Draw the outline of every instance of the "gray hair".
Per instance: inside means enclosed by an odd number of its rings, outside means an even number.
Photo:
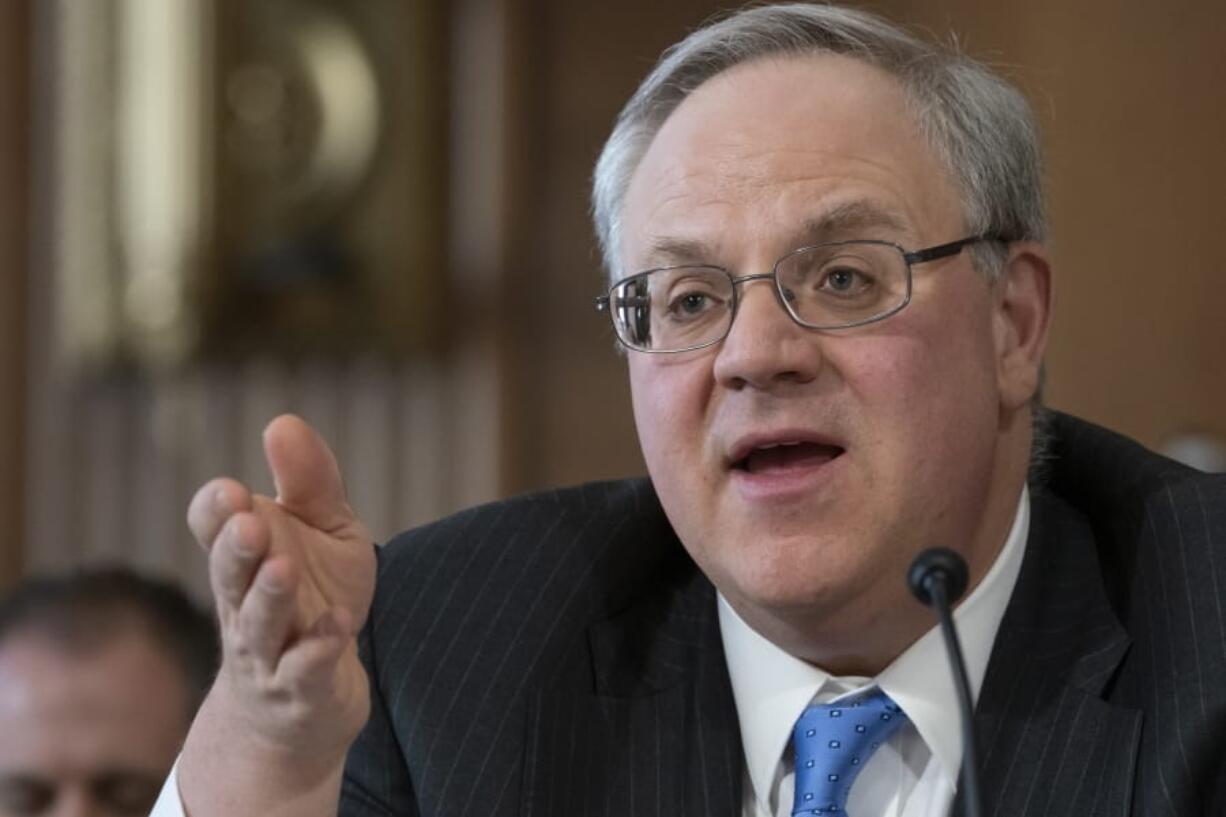
[[[1042,242],[1046,236],[1039,133],[1028,103],[1017,89],[958,50],[929,44],[873,14],[834,6],[793,3],[749,8],[697,30],[667,51],[621,112],[595,167],[592,197],[594,221],[606,269],[613,280],[622,277],[618,255],[624,199],[633,173],[661,126],[686,97],[707,80],[736,65],[771,55],[838,54],[858,59],[887,71],[903,85],[923,134],[960,188],[968,233]],[[976,265],[984,274],[995,277],[1003,264],[1004,248],[992,242],[974,247]]]

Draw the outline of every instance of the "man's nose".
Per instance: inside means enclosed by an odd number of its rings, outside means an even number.
[[[721,344],[714,365],[716,381],[727,387],[737,389],[747,387],[767,389],[785,382],[806,382],[815,378],[823,365],[818,333],[796,323],[781,303],[771,280],[763,279],[742,283],[737,309],[730,331]]]
[[[60,790],[50,810],[44,817],[109,817],[106,811],[101,808],[87,786],[63,786]]]

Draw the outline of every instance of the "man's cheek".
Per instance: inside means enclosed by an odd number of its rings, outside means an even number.
[[[632,398],[635,415],[641,438],[664,434],[675,434],[689,427],[696,436],[700,429],[693,427],[698,407],[692,395],[692,390],[683,378],[669,376],[665,373],[648,370],[631,378]]]

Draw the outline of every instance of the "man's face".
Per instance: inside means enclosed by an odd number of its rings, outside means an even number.
[[[1025,454],[1001,455],[1003,415],[1020,407],[1002,400],[1000,352],[1012,335],[1000,292],[975,271],[966,253],[915,267],[912,303],[886,321],[853,329],[817,332],[790,321],[767,279],[741,285],[739,310],[728,338],[711,348],[672,355],[628,354],[636,424],[650,474],[670,519],[687,549],[733,605],[754,627],[813,661],[855,659],[861,633],[924,617],[905,590],[905,570],[916,552],[937,544],[961,549],[976,570],[990,562],[1009,528],[1024,475]],[[740,275],[769,271],[776,260],[797,247],[831,240],[881,239],[912,250],[964,238],[965,225],[956,187],[918,132],[901,89],[886,73],[838,55],[764,59],[738,66],[705,83],[678,108],[659,132],[632,178],[624,206],[621,256],[626,272],[683,263],[713,263]],[[808,651],[800,642],[824,644],[823,651]]]
[[[0,817],[126,817],[147,814],[179,749],[188,726],[188,693],[178,668],[140,635],[123,636],[93,652],[76,656],[35,636],[16,634],[0,647]]]

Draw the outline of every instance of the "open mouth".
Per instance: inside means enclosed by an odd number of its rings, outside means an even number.
[[[750,450],[748,454],[732,464],[733,469],[744,471],[751,474],[764,474],[823,465],[840,456],[845,451],[842,447],[814,442],[796,441],[758,446]]]

